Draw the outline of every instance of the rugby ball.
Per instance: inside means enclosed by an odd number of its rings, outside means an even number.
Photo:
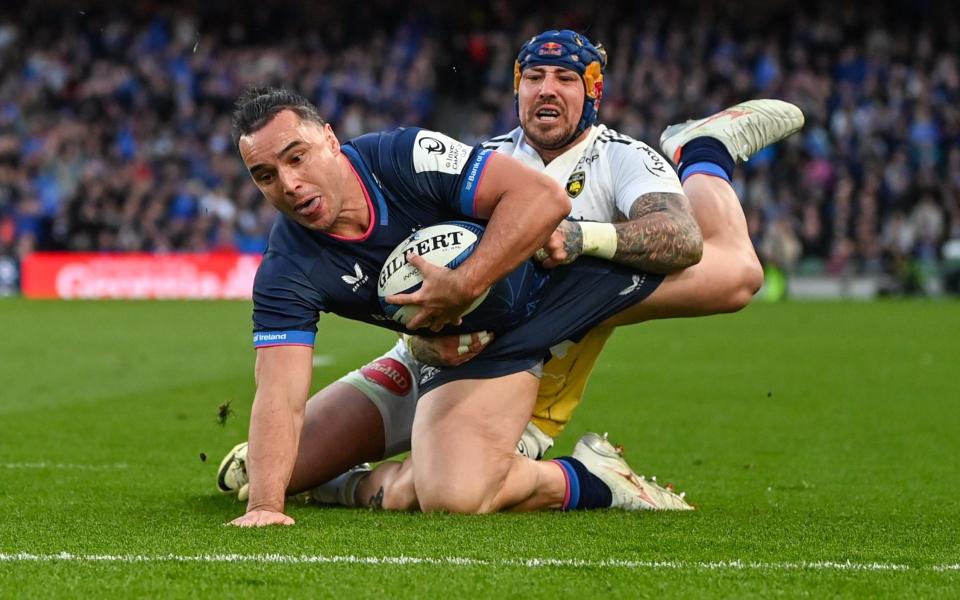
[[[380,272],[378,280],[378,295],[385,314],[392,319],[404,325],[421,309],[416,305],[394,305],[386,303],[385,296],[415,292],[422,285],[422,276],[419,270],[409,263],[409,255],[416,254],[423,257],[432,264],[451,269],[455,269],[469,257],[480,240],[484,230],[482,225],[465,221],[451,221],[422,228],[411,235],[397,246],[388,257]],[[461,316],[464,317],[476,309],[486,299],[489,289],[481,294]]]

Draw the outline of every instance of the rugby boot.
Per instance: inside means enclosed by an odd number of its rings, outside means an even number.
[[[242,442],[234,447],[222,460],[219,467],[217,477],[217,487],[220,492],[226,494],[236,494],[239,501],[246,501],[249,495],[249,479],[246,468],[246,459],[248,446],[247,442]]]
[[[656,478],[648,479],[635,473],[623,457],[622,449],[611,444],[606,435],[587,433],[579,439],[574,449],[572,456],[581,462],[589,472],[601,479],[610,489],[612,496],[611,508],[619,508],[627,510],[695,510],[692,506],[685,501],[684,494],[677,494],[669,486],[665,488],[656,483]]]
[[[660,147],[664,155],[676,165],[680,162],[683,146],[692,139],[700,137],[709,137],[719,140],[735,160],[746,161],[761,149],[786,138],[801,129],[804,123],[804,115],[798,107],[790,103],[774,99],[756,99],[735,105],[708,117],[668,126],[660,136]]]

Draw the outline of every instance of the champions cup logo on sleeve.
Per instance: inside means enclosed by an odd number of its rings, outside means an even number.
[[[431,137],[424,137],[418,140],[418,146],[431,154],[444,154],[446,150],[445,145],[438,139]]]
[[[417,135],[413,148],[413,162],[416,173],[431,172],[439,172],[456,175],[461,173],[471,152],[471,147],[445,135],[437,132],[422,130]]]

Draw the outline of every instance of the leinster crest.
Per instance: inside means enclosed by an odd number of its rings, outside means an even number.
[[[565,188],[569,197],[576,198],[582,191],[584,187],[585,177],[585,173],[582,171],[576,171],[571,175],[566,184]]]

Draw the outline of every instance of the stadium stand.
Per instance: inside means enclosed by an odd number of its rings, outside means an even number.
[[[0,8],[0,294],[16,290],[18,262],[33,251],[261,252],[273,217],[239,162],[228,131],[231,102],[248,83],[293,85],[316,101],[343,139],[368,131],[403,125],[435,126],[472,143],[515,126],[511,65],[522,38],[545,27],[559,24],[584,31],[607,47],[611,60],[601,117],[608,125],[654,145],[665,125],[756,96],[780,97],[800,105],[807,115],[806,129],[786,143],[764,151],[739,171],[735,184],[745,204],[751,234],[765,264],[784,273],[876,277],[883,293],[923,292],[941,274],[955,277],[960,241],[960,21],[955,4],[928,1],[881,3],[818,2],[713,3],[704,1],[654,3],[608,2],[602,10],[558,9],[555,4],[496,1],[482,8],[380,0],[375,2],[261,3],[239,13],[226,3],[91,3],[81,11],[72,3],[28,3],[23,7]]]

